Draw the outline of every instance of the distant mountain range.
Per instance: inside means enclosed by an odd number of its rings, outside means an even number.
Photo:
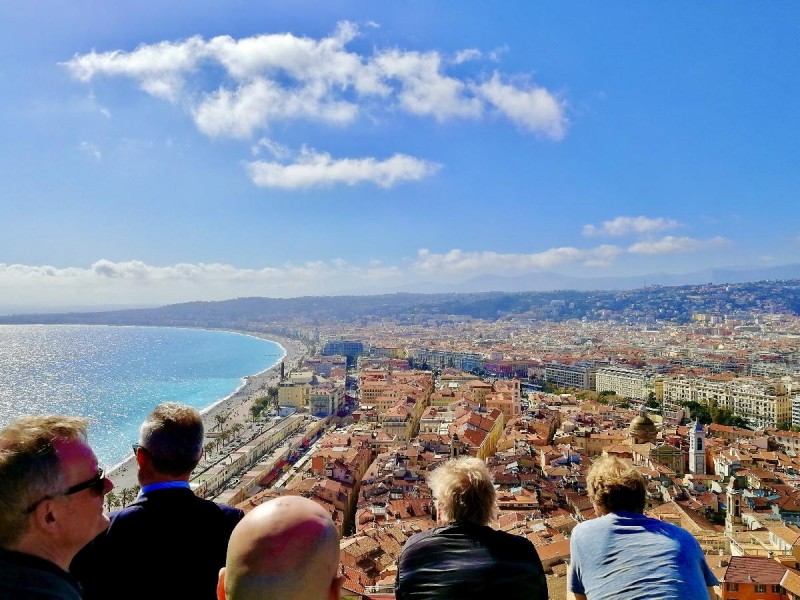
[[[800,279],[800,263],[774,267],[724,268],[702,270],[683,274],[660,273],[620,277],[577,277],[548,272],[516,276],[486,275],[469,279],[459,283],[443,283],[435,281],[423,281],[409,287],[379,294],[363,289],[356,289],[339,297],[370,296],[385,296],[395,294],[469,294],[494,292],[509,293],[528,292],[633,290],[657,286],[675,286]],[[43,307],[0,304],[0,317],[14,315],[117,312],[145,308],[157,308],[153,306],[131,306],[109,305]]]
[[[675,286],[653,285],[643,288],[612,290],[575,290],[506,292],[408,293],[353,296],[318,296],[287,299],[265,298],[242,298],[220,301],[174,304],[161,307],[103,311],[16,315],[0,317],[0,323],[66,323],[236,328],[278,331],[290,335],[293,327],[332,322],[365,324],[385,319],[411,323],[423,323],[471,318],[492,320],[516,317],[532,320],[560,321],[569,319],[614,320],[632,323],[687,322],[698,312],[738,318],[758,313],[780,313],[800,315],[800,279],[769,279],[753,282],[734,282],[732,276],[715,274],[725,282]]]

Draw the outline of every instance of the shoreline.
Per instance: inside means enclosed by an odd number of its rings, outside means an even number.
[[[306,350],[301,342],[280,336],[263,333],[225,329],[224,331],[256,337],[277,343],[284,350],[284,356],[273,366],[263,371],[245,377],[242,385],[230,395],[201,410],[206,433],[211,431],[216,424],[216,415],[228,414],[227,423],[243,423],[248,419],[253,401],[266,394],[267,389],[280,381],[280,365],[284,362],[286,374],[290,372],[299,365],[299,361],[305,356]],[[120,490],[138,486],[137,471],[132,452],[126,459],[108,469],[106,475],[114,484],[115,489]]]

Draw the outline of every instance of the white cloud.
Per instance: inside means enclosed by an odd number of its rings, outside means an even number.
[[[499,74],[495,73],[491,80],[477,86],[477,91],[502,114],[516,124],[537,134],[556,140],[562,139],[565,134],[567,123],[564,113],[564,104],[544,88],[533,86],[524,88],[501,82]]]
[[[310,261],[305,263],[253,269],[218,263],[180,263],[168,266],[155,266],[136,260],[118,262],[102,259],[86,268],[74,267],[32,266],[0,263],[0,295],[3,305],[55,306],[86,305],[86,298],[92,298],[96,304],[162,304],[200,300],[217,300],[245,296],[289,297],[320,294],[377,293],[406,288],[412,290],[419,281],[435,275],[439,282],[459,282],[484,273],[520,274],[575,263],[586,265],[609,263],[623,251],[615,246],[601,246],[585,250],[565,247],[532,254],[508,254],[493,252],[466,252],[456,249],[440,255],[421,248],[414,258],[403,259],[394,265],[366,258],[362,267],[338,258],[328,261]]]
[[[97,75],[124,76],[138,81],[141,88],[149,94],[171,101],[177,101],[183,90],[184,74],[192,72],[205,55],[206,43],[198,36],[177,43],[163,42],[151,45],[142,45],[132,52],[128,53],[118,50],[101,53],[95,51],[82,55],[76,55],[70,60],[63,63],[74,77],[83,82],[89,82]]]
[[[332,185],[341,183],[352,186],[364,182],[370,182],[385,188],[389,188],[400,182],[418,180],[433,174],[439,169],[438,165],[405,155],[397,154],[383,161],[372,158],[351,159],[333,159],[329,154],[305,149],[295,162],[290,164],[283,164],[275,162],[254,161],[247,164],[250,175],[255,184],[262,187],[286,189],[299,189]]]
[[[110,119],[111,117],[111,112],[105,107],[99,104],[93,92],[91,90],[88,95],[88,102],[93,111],[94,109],[105,118]]]
[[[94,160],[99,161],[102,159],[102,154],[98,147],[94,144],[87,141],[83,141],[79,144],[80,150],[92,157]]]
[[[94,298],[98,304],[161,304],[199,300],[216,300],[244,296],[294,297],[303,295],[343,293],[362,283],[380,287],[393,285],[405,277],[395,266],[357,267],[340,260],[307,262],[303,264],[257,269],[243,269],[225,264],[195,264],[185,263],[160,267],[137,261],[115,262],[103,259],[86,268],[72,267],[32,266],[0,263],[0,291],[5,305],[51,306],[86,305],[86,298]]]
[[[147,93],[186,106],[200,130],[210,136],[248,137],[278,121],[302,118],[341,125],[354,121],[366,106],[372,111],[383,109],[390,113],[399,108],[413,115],[432,117],[440,121],[456,118],[479,119],[489,106],[525,129],[557,140],[563,137],[566,124],[563,106],[550,92],[540,87],[502,82],[497,73],[487,82],[451,76],[445,70],[449,64],[438,51],[419,52],[396,49],[378,49],[370,55],[348,51],[346,45],[360,34],[356,24],[342,21],[330,36],[317,39],[296,36],[290,33],[258,35],[238,40],[224,35],[207,40],[197,36],[181,41],[141,45],[131,52],[117,50],[77,55],[63,64],[76,79],[87,83],[98,77],[125,77],[133,80]],[[481,58],[480,49],[466,49],[453,53],[456,63]]]
[[[381,53],[374,62],[382,75],[387,79],[396,81],[399,85],[398,98],[401,106],[410,113],[423,116],[430,115],[441,121],[455,117],[476,118],[481,115],[483,108],[481,102],[476,98],[468,95],[468,86],[462,81],[442,74],[442,59],[438,52],[402,52],[398,50],[392,50]]]
[[[659,240],[638,242],[628,247],[628,252],[634,254],[654,255],[684,253],[689,253],[696,252],[722,246],[729,243],[726,238],[719,236],[705,240],[700,240],[687,237],[683,237],[665,236]]]
[[[288,147],[273,141],[268,138],[260,138],[258,142],[251,147],[251,154],[255,156],[259,155],[261,152],[261,148],[264,148],[275,158],[283,160],[290,158],[293,153]]]
[[[488,57],[493,62],[499,62],[502,56],[510,51],[508,45],[503,45],[503,46],[496,48],[489,52]]]
[[[471,61],[481,58],[482,54],[479,50],[475,49],[466,49],[457,52],[454,56],[452,60],[452,64],[460,64]]]
[[[725,245],[729,241],[720,237],[703,240],[667,236],[659,241],[635,244],[625,249],[615,245],[602,245],[583,249],[567,246],[531,253],[506,253],[491,251],[464,251],[456,248],[439,254],[423,248],[393,264],[366,257],[359,266],[339,258],[258,268],[240,268],[229,264],[186,263],[164,266],[156,266],[135,260],[118,262],[102,259],[86,268],[0,264],[0,297],[3,305],[57,306],[86,305],[86,298],[92,298],[96,304],[162,304],[200,300],[217,300],[245,296],[289,297],[362,293],[382,293],[400,290],[416,291],[420,282],[435,280],[438,284],[459,283],[484,274],[519,275],[569,267],[588,276],[598,275],[597,267],[608,267],[628,254],[665,254],[679,252],[696,252]]]
[[[444,254],[434,254],[425,249],[421,249],[412,267],[416,271],[439,274],[461,274],[500,273],[505,274],[530,272],[575,263],[593,266],[608,264],[623,251],[616,246],[604,245],[593,249],[583,250],[572,247],[552,248],[540,253],[526,254],[505,254],[488,251],[478,252],[464,252],[459,249],[454,249]]]
[[[676,228],[680,226],[679,222],[673,219],[668,219],[663,217],[649,218],[644,216],[632,217],[620,216],[608,221],[604,221],[600,226],[590,224],[584,225],[582,231],[584,236],[597,236],[602,235],[609,236],[642,235]]]

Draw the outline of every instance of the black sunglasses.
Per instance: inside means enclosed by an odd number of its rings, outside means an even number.
[[[61,496],[68,496],[90,488],[98,495],[102,495],[105,489],[106,481],[104,469],[100,468],[94,477],[86,481],[76,484],[57,493],[47,495],[32,504],[26,509],[25,514],[29,514],[35,510],[37,506],[46,500]]]

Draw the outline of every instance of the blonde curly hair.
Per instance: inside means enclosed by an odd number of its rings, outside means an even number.
[[[604,514],[619,512],[628,512],[643,513],[645,504],[645,481],[643,476],[635,467],[616,457],[607,455],[597,459],[590,468],[587,477],[587,486],[589,496],[596,508]]]

